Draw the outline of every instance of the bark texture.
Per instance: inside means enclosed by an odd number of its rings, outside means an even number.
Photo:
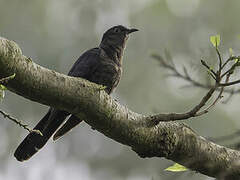
[[[240,152],[213,143],[200,136],[184,123],[170,122],[163,122],[167,114],[161,114],[148,116],[136,113],[121,105],[104,92],[103,87],[80,78],[70,77],[40,66],[35,63],[29,58],[23,55],[18,45],[14,42],[0,37],[0,78],[6,77],[16,73],[15,78],[9,81],[6,85],[8,89],[28,99],[50,106],[70,112],[85,120],[90,126],[114,140],[121,143],[129,146],[141,157],[163,157],[179,163],[191,169],[206,175],[220,179],[240,179]]]

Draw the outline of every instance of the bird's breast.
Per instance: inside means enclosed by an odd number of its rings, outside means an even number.
[[[118,84],[119,83],[122,72],[122,68],[121,65],[117,64],[111,59],[107,57],[101,57],[99,60],[99,64],[95,71],[94,73],[93,71],[92,77],[94,77],[91,81],[95,82],[95,83],[103,85],[107,87],[105,91],[109,94],[115,89]]]

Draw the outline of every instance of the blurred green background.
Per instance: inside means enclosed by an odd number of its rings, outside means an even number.
[[[123,0],[119,1],[108,0],[0,0],[0,36],[16,41],[23,50],[24,55],[31,57],[35,62],[43,66],[66,74],[74,62],[82,52],[98,45],[104,31],[114,25],[121,24],[130,27],[137,27],[140,31],[132,35],[128,42],[124,57],[124,67],[123,76],[118,88],[112,96],[117,99],[120,103],[137,112],[147,114],[159,112],[184,112],[200,101],[206,90],[193,87],[189,88],[181,88],[189,83],[175,78],[166,78],[167,71],[159,67],[158,62],[150,57],[151,53],[164,54],[164,48],[169,50],[177,67],[181,70],[183,65],[187,66],[190,74],[197,80],[202,81],[207,77],[205,70],[200,64],[200,58],[204,59],[213,65],[216,60],[216,56],[213,48],[209,41],[211,35],[220,34],[222,39],[220,49],[225,58],[229,56],[228,49],[233,48],[235,54],[239,54],[240,38],[239,40],[240,26],[238,22],[240,1],[234,0],[140,0]],[[27,132],[11,122],[0,116],[0,180],[44,180],[48,179],[57,180],[75,179],[84,180],[170,180],[174,179],[183,180],[207,180],[212,178],[190,171],[182,173],[173,173],[164,171],[165,168],[173,164],[173,162],[159,158],[141,159],[128,147],[120,144],[91,129],[87,124],[83,123],[54,144],[51,140],[38,154],[28,161],[23,163],[17,162],[13,156],[13,152],[22,139],[26,136]],[[206,115],[186,121],[189,125],[201,135],[207,137],[216,137],[230,134],[239,129],[240,125],[237,117],[239,109],[239,96],[235,95],[228,104],[219,104]],[[46,111],[47,107],[23,98],[7,91],[5,99],[0,103],[0,108],[27,123],[32,127],[39,121]]]

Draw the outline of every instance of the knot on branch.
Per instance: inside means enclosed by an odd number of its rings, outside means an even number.
[[[2,37],[0,37],[0,54],[1,56],[5,56],[13,58],[15,58],[16,55],[22,55],[22,52],[19,46],[13,41],[8,40]]]

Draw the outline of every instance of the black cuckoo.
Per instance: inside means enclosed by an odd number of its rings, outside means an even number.
[[[111,94],[118,84],[122,73],[122,66],[123,52],[128,38],[130,33],[137,31],[137,29],[130,29],[120,25],[111,28],[104,33],[100,44],[98,47],[88,50],[82,54],[74,64],[68,74],[69,76],[78,77],[84,78],[92,82],[102,85],[106,87],[106,93]],[[68,112],[60,110],[50,107],[47,113],[40,121],[35,127],[34,129],[41,131],[42,135],[35,133],[29,133],[16,150],[14,154],[17,160],[22,161],[26,160],[30,158],[40,149],[44,146],[54,133],[53,139],[56,140],[57,139],[69,131],[74,127],[79,124],[82,120],[77,118],[73,113],[63,125],[64,120],[71,114]]]

